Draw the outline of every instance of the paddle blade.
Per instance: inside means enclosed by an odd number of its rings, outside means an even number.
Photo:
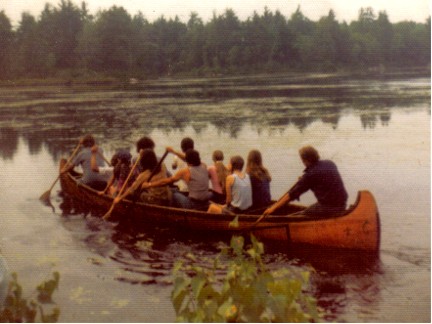
[[[115,204],[113,204],[110,209],[102,218],[104,220],[108,220],[111,216],[112,211],[114,208]]]
[[[51,191],[49,190],[47,191],[41,195],[39,199],[44,205],[48,206],[52,206],[50,199],[50,193]]]

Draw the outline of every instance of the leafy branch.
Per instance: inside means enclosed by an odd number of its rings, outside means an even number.
[[[53,272],[53,278],[44,282],[37,286],[37,295],[36,300],[31,298],[29,299],[23,297],[23,290],[18,281],[18,276],[16,273],[12,273],[10,282],[9,282],[7,294],[3,306],[0,304],[0,322],[36,322],[36,320],[47,323],[57,322],[60,314],[60,309],[57,307],[52,307],[50,312],[46,313],[45,309],[48,304],[53,304],[52,295],[57,288],[58,288],[60,276],[58,272]]]
[[[267,269],[261,257],[264,252],[264,245],[257,241],[255,237],[251,236],[252,246],[246,250],[244,243],[244,237],[234,236],[231,240],[230,248],[224,249],[215,260],[213,269],[205,269],[199,266],[186,266],[181,262],[176,263],[173,271],[174,275],[174,286],[171,296],[178,322],[315,322],[320,321],[322,317],[314,298],[308,295],[303,291],[309,282],[309,272],[304,272],[297,274],[285,269],[273,273]],[[226,274],[223,279],[218,279],[217,274],[222,268]],[[224,257],[229,261],[227,267],[222,266],[221,261]]]

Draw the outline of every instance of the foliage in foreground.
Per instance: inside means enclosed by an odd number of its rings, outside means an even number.
[[[320,315],[314,298],[303,292],[309,281],[309,272],[304,272],[297,274],[285,269],[274,272],[267,270],[261,258],[264,251],[263,244],[257,241],[255,237],[251,236],[252,245],[249,249],[245,248],[244,238],[240,236],[234,236],[231,240],[230,248],[224,249],[215,260],[213,269],[205,269],[199,266],[185,266],[182,262],[178,262],[174,269],[174,286],[171,297],[176,313],[176,322],[320,322]],[[228,259],[228,267],[221,267],[221,258]],[[222,269],[224,274],[224,278],[217,278]]]
[[[18,282],[18,277],[16,273],[11,274],[12,278],[9,283],[8,290],[4,305],[0,305],[0,322],[10,322],[14,323],[21,322],[34,322],[38,321],[48,323],[57,322],[60,314],[60,311],[58,307],[53,307],[49,313],[45,313],[45,305],[49,304],[53,304],[52,295],[53,293],[58,287],[60,276],[58,272],[53,272],[53,278],[42,283],[36,288],[37,292],[37,296],[36,299],[30,298],[28,299],[23,297],[23,290],[21,286]]]

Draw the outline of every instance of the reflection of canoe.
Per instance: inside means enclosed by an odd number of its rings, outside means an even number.
[[[235,233],[241,231],[251,231],[260,239],[280,242],[308,244],[323,246],[374,251],[378,251],[380,243],[380,226],[378,210],[374,199],[371,193],[367,191],[360,191],[356,203],[343,215],[322,219],[306,218],[299,216],[286,216],[292,213],[301,210],[303,206],[290,204],[278,211],[278,215],[270,215],[254,226],[254,224],[260,215],[239,215],[237,228],[229,227],[234,217],[229,215],[220,215],[210,214],[205,212],[153,205],[125,200],[116,205],[111,217],[116,220],[127,220],[139,224],[146,225],[151,223],[189,229],[202,233]],[[61,186],[64,194],[80,205],[90,209],[95,212],[99,211],[101,215],[110,209],[113,200],[107,196],[99,196],[93,189],[78,183],[72,174],[68,173],[60,176]],[[60,167],[66,162],[62,160]]]

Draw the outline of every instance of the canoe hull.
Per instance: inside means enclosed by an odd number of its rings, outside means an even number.
[[[230,234],[250,232],[262,240],[270,240],[287,244],[308,244],[329,247],[373,251],[379,251],[380,241],[380,223],[378,209],[374,198],[369,191],[360,191],[355,205],[351,207],[346,215],[322,219],[307,218],[296,216],[267,216],[260,222],[255,224],[260,215],[238,215],[238,227],[229,226],[234,217],[229,215],[211,214],[205,212],[153,205],[124,200],[115,207],[112,214],[112,221],[126,221],[138,226],[153,226],[154,224],[187,229],[201,233],[211,233]],[[112,206],[112,199],[105,195],[101,196],[94,190],[84,185],[78,183],[72,174],[61,174],[60,181],[63,194],[82,207],[101,217]],[[289,205],[293,209],[289,213],[303,209],[305,206]]]

